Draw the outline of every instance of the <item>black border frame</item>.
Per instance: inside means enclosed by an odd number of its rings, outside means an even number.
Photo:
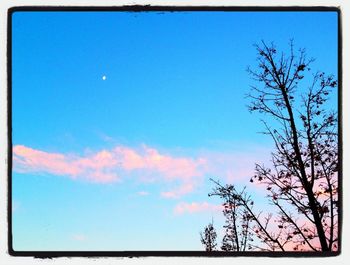
[[[343,85],[342,76],[343,72],[342,55],[342,26],[341,11],[340,7],[312,6],[203,6],[163,6],[141,5],[125,5],[123,6],[17,6],[9,8],[7,12],[7,113],[8,151],[7,155],[8,191],[7,217],[8,227],[8,253],[12,256],[43,258],[72,257],[170,257],[255,257],[328,257],[340,255],[342,250],[343,201],[343,136],[342,93]],[[338,247],[338,251],[322,252],[307,252],[297,251],[275,252],[252,251],[246,252],[230,252],[182,251],[17,251],[13,249],[12,230],[12,160],[13,156],[12,149],[13,148],[12,141],[12,15],[16,12],[29,12],[27,11],[44,12],[50,12],[54,11],[67,12],[73,11],[78,12],[94,11],[95,12],[189,12],[213,11],[230,12],[271,12],[275,11],[282,12],[337,12],[338,18],[338,101],[338,131],[339,139],[338,143],[339,159],[339,170],[338,174],[339,192]]]

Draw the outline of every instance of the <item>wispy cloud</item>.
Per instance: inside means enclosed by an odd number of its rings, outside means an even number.
[[[201,175],[200,167],[206,162],[203,158],[194,159],[187,157],[175,157],[170,155],[162,154],[156,149],[143,145],[141,150],[137,150],[127,147],[122,147],[118,146],[114,148],[113,152],[119,160],[121,168],[128,171],[137,170],[148,170],[157,172],[161,174],[166,178],[170,180],[175,179],[186,180],[191,178],[194,176]]]
[[[20,173],[43,173],[68,176],[73,179],[83,179],[95,182],[103,182],[101,183],[111,182],[119,180],[118,176],[112,169],[117,165],[117,161],[110,152],[104,150],[87,157],[83,157],[72,155],[67,155],[59,153],[51,153],[31,148],[21,145],[17,145],[13,147],[14,170]]]
[[[161,153],[156,149],[144,145],[138,149],[122,146],[117,146],[110,150],[104,150],[83,156],[58,153],[51,153],[35,149],[21,145],[17,145],[13,147],[14,170],[20,173],[39,173],[68,176],[72,179],[80,179],[93,182],[104,183],[115,182],[121,180],[121,176],[133,173],[137,176],[142,174],[142,176],[149,175],[156,177],[158,181],[173,182],[180,183],[179,192],[170,191],[174,194],[167,197],[173,197],[191,192],[199,176],[203,175],[202,168],[206,161],[201,158],[195,159],[188,157],[177,157]]]
[[[83,234],[74,234],[73,236],[72,234],[72,239],[75,241],[80,241],[80,242],[88,240],[87,239],[87,237]]]
[[[255,169],[255,163],[260,163],[269,164],[270,153],[270,149],[264,148],[259,146],[255,146],[257,147],[248,151],[244,151],[244,146],[241,151],[236,150],[232,151],[205,151],[200,154],[208,161],[206,170],[214,179],[219,178],[228,183],[232,183],[242,181],[248,181],[254,175]]]
[[[188,180],[180,186],[173,189],[169,191],[161,192],[161,196],[165,198],[170,198],[175,199],[180,197],[193,191],[197,183],[197,181],[193,179],[193,180],[190,181]]]
[[[76,154],[69,154],[53,152],[48,152],[21,145],[16,145],[13,149],[14,170],[19,173],[25,173],[48,174],[68,177],[72,179],[100,183],[108,183],[119,182],[130,178],[145,183],[153,183],[164,184],[160,194],[163,198],[176,199],[192,192],[202,183],[205,178],[210,177],[220,179],[226,182],[248,181],[254,172],[254,163],[260,161],[267,153],[260,150],[248,153],[239,152],[199,151],[192,156],[176,155],[172,155],[171,152],[166,152],[144,145],[137,147],[132,147],[117,145],[109,149],[105,149],[94,152],[90,151],[82,155]]]
[[[149,192],[145,191],[140,191],[136,193],[140,196],[148,196],[149,194]]]
[[[221,205],[212,204],[207,202],[194,202],[190,203],[182,202],[178,204],[177,204],[174,209],[174,214],[179,215],[187,214],[191,214],[205,212],[220,212],[223,210],[223,206]]]

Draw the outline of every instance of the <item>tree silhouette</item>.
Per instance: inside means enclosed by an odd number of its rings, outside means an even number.
[[[224,235],[223,242],[221,249],[225,251],[235,251],[258,250],[266,251],[279,249],[284,250],[284,246],[287,242],[287,240],[280,240],[281,233],[277,233],[269,229],[270,222],[272,217],[270,213],[264,216],[262,211],[257,214],[254,210],[254,202],[244,189],[240,192],[236,190],[235,186],[231,184],[222,185],[217,181],[211,179],[215,185],[212,193],[209,193],[209,196],[218,196],[223,199],[224,213],[225,216],[227,201],[231,202],[235,201],[235,213],[239,212],[241,215],[235,214],[229,216],[233,219],[232,221],[235,225],[231,227],[231,231],[226,230],[226,234]],[[227,242],[232,230],[238,230],[239,225],[241,225],[243,233],[235,233],[235,242]],[[257,241],[265,244],[256,244]],[[235,245],[241,247],[229,247]],[[239,242],[243,242],[244,243],[239,245]]]
[[[206,251],[212,251],[216,250],[217,243],[216,242],[217,234],[213,225],[213,223],[209,223],[205,228],[204,231],[204,235],[201,231],[200,235],[201,239],[201,243],[205,246]]]
[[[252,234],[250,230],[252,221],[252,216],[242,203],[241,197],[244,197],[246,191],[237,192],[232,185],[226,185],[226,187],[221,186],[218,182],[212,180],[216,185],[212,193],[209,194],[209,196],[218,196],[223,199],[223,213],[225,217],[225,234],[222,240],[221,250],[226,251],[245,251],[248,249],[252,249],[251,240],[252,242]],[[249,201],[250,204],[253,205],[253,201]]]
[[[271,165],[267,166],[259,164],[255,165],[255,174],[249,181],[266,185],[267,196],[271,204],[275,206],[277,210],[274,216],[270,214],[263,216],[254,212],[251,198],[244,192],[237,192],[233,185],[222,186],[219,182],[215,182],[214,194],[224,198],[224,203],[230,198],[234,198],[247,213],[250,219],[254,224],[248,230],[255,235],[250,238],[261,241],[255,248],[270,250],[283,250],[330,251],[338,249],[338,142],[337,112],[327,111],[326,104],[332,89],[338,86],[334,77],[321,72],[311,73],[311,65],[314,60],[306,58],[305,50],[300,50],[296,56],[294,49],[293,42],[290,43],[290,51],[288,55],[284,53],[278,54],[274,44],[268,45],[264,42],[260,45],[256,45],[258,66],[256,70],[248,69],[249,74],[259,84],[251,87],[251,91],[248,97],[252,100],[248,110],[252,112],[259,112],[270,118],[268,122],[263,120],[266,129],[263,133],[270,136],[274,140],[275,149],[271,154]],[[300,82],[309,82],[308,86]],[[308,89],[301,90],[300,85]]]

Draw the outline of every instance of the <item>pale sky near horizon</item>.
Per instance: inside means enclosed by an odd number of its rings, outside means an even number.
[[[206,196],[211,189],[210,177],[242,186],[246,185],[258,198],[263,198],[264,190],[255,187],[249,183],[256,162],[268,162],[272,144],[269,138],[258,133],[263,129],[259,115],[249,113],[246,106],[249,102],[244,96],[253,82],[245,71],[248,65],[255,65],[256,54],[253,45],[261,40],[273,41],[279,49],[286,50],[290,39],[294,39],[295,47],[305,47],[309,56],[316,58],[312,68],[337,75],[337,14],[333,12],[180,12],[166,13],[140,12],[17,12],[13,14],[12,35],[12,75],[14,168],[13,173],[13,243],[16,250],[203,250],[198,233],[213,219],[219,231],[222,224],[219,201]],[[265,207],[266,201],[262,200],[256,203],[256,207]],[[336,94],[331,101],[333,109],[337,108]]]

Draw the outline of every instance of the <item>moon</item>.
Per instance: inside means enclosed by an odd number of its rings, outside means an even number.
[[[106,75],[103,75],[102,77],[102,81],[103,79],[104,81],[107,79]]]

